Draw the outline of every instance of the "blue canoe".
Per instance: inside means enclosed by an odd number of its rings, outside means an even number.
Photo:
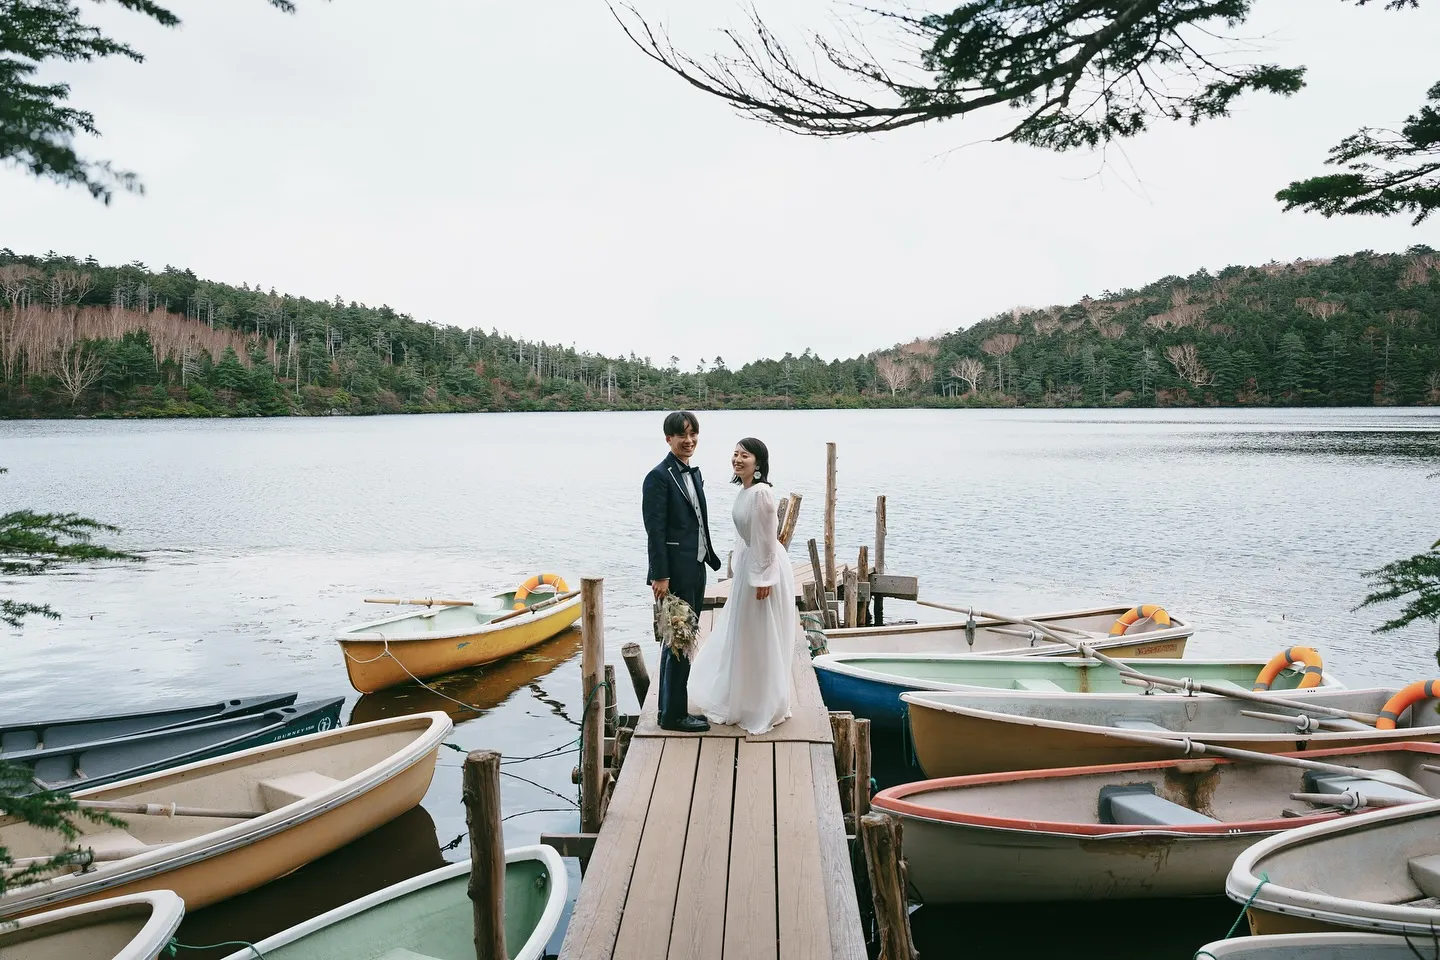
[[[180,727],[70,746],[18,752],[6,755],[3,762],[29,769],[32,780],[27,790],[24,785],[16,785],[20,792],[51,791],[69,792],[99,786],[185,764],[341,726],[339,715],[344,699],[337,697],[275,708],[262,712]]]
[[[269,695],[230,699],[150,711],[0,725],[0,759],[16,753],[76,745],[226,719],[280,708],[294,704],[299,694],[290,692]]]

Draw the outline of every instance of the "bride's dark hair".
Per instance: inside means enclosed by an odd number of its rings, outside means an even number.
[[[756,470],[754,478],[754,483],[764,483],[771,486],[769,476],[770,470],[768,449],[764,443],[758,439],[751,437],[746,437],[738,441],[738,445],[754,456],[756,460]],[[733,476],[732,482],[738,484],[742,482],[738,476]]]

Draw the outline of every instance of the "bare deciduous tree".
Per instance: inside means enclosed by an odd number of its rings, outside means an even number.
[[[951,366],[950,371],[952,376],[964,382],[968,385],[967,393],[974,393],[977,389],[980,378],[984,375],[985,369],[984,363],[975,357],[964,357]]]
[[[1019,346],[1023,339],[1019,334],[1009,333],[993,335],[981,344],[982,351],[996,358],[997,362],[997,383],[999,391],[1003,394],[1005,390],[1005,358]]]
[[[55,351],[51,371],[69,398],[73,406],[84,391],[99,379],[104,369],[104,360],[101,352],[88,342],[80,342]]]
[[[913,375],[913,370],[908,364],[889,357],[877,357],[875,363],[876,371],[882,380],[889,388],[892,396],[910,385]]]
[[[1179,377],[1197,388],[1208,386],[1214,382],[1214,376],[1203,364],[1193,343],[1174,345],[1166,348],[1166,356]]]

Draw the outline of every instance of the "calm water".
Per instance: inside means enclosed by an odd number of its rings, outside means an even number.
[[[658,414],[511,414],[200,422],[0,422],[0,509],[73,510],[123,527],[115,542],[149,554],[149,562],[0,584],[6,594],[53,605],[66,615],[57,623],[33,620],[21,634],[4,638],[1,720],[289,689],[305,698],[346,694],[349,720],[450,706],[457,744],[528,756],[574,739],[580,703],[576,636],[561,637],[524,658],[442,682],[446,694],[484,709],[469,713],[419,689],[358,698],[349,688],[332,635],[339,626],[386,611],[360,602],[366,596],[473,596],[497,592],[538,571],[604,576],[610,660],[619,664],[618,646],[650,634],[639,494],[641,475],[665,454]],[[726,412],[703,414],[699,455],[722,547],[730,542],[728,456],[735,438],[754,434],[769,443],[778,488],[805,494],[797,545],[821,533],[825,440],[839,443],[838,553],[843,560],[873,538],[874,496],[888,495],[890,572],[918,574],[925,597],[1021,613],[1104,602],[1158,602],[1197,623],[1191,656],[1266,655],[1291,642],[1313,643],[1351,686],[1436,675],[1433,629],[1373,636],[1380,612],[1350,610],[1366,592],[1361,571],[1424,549],[1439,535],[1440,412],[1421,410],[1330,411],[1001,411]],[[420,811],[268,889],[186,921],[188,943],[261,935],[466,851],[457,754],[448,755]],[[526,780],[505,779],[507,842],[577,828],[569,755],[518,766]],[[1016,956],[1032,955],[1015,931],[1028,912],[987,910],[915,917],[927,958],[951,956],[951,938],[990,930]],[[1221,935],[1235,911],[1218,902],[1145,908],[1170,931],[1133,956],[1188,956],[1204,939]],[[1115,957],[1131,910],[1118,906],[1107,923],[1084,911],[1056,907],[1072,950]],[[886,618],[939,616],[892,601]],[[1033,956],[1053,956],[1055,944],[1037,936]],[[621,709],[634,710],[633,694],[621,680]]]

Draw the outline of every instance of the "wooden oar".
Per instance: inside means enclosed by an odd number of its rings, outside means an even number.
[[[190,817],[236,819],[251,819],[264,815],[266,811],[209,808],[184,806],[173,803],[164,804],[150,803],[131,803],[115,801],[79,800],[75,802],[79,808],[137,815],[169,817]]]
[[[369,603],[403,605],[442,606],[473,606],[475,601],[465,600],[431,599],[371,598],[365,598],[363,602]]]
[[[518,610],[513,610],[489,620],[487,624],[493,624],[505,621],[519,616],[523,614],[538,611],[557,604],[563,601],[580,595],[580,591],[572,591],[560,594],[543,601]]]
[[[1119,739],[1183,752],[1185,756],[1209,754],[1234,759],[1288,766],[1377,781],[1428,796],[1428,792],[1417,783],[1397,772],[1384,769],[1368,769],[1321,761],[1208,744],[1179,735],[1175,738],[1151,736],[1107,726],[1105,735]]]
[[[1352,720],[1372,726],[1380,719],[1377,715],[1291,699],[1275,697],[1250,691],[1211,685],[1188,678],[1177,679],[1146,674],[1129,664],[1105,655],[1087,644],[1061,634],[1036,621],[1017,617],[1010,621],[1033,627],[1058,642],[1072,646],[1088,657],[1092,657],[1111,666],[1124,675],[1146,683],[1189,692],[1196,691],[1259,703],[1271,706]],[[997,615],[980,611],[975,612],[986,619],[998,619]],[[1122,680],[1127,683],[1132,682],[1122,676]]]

